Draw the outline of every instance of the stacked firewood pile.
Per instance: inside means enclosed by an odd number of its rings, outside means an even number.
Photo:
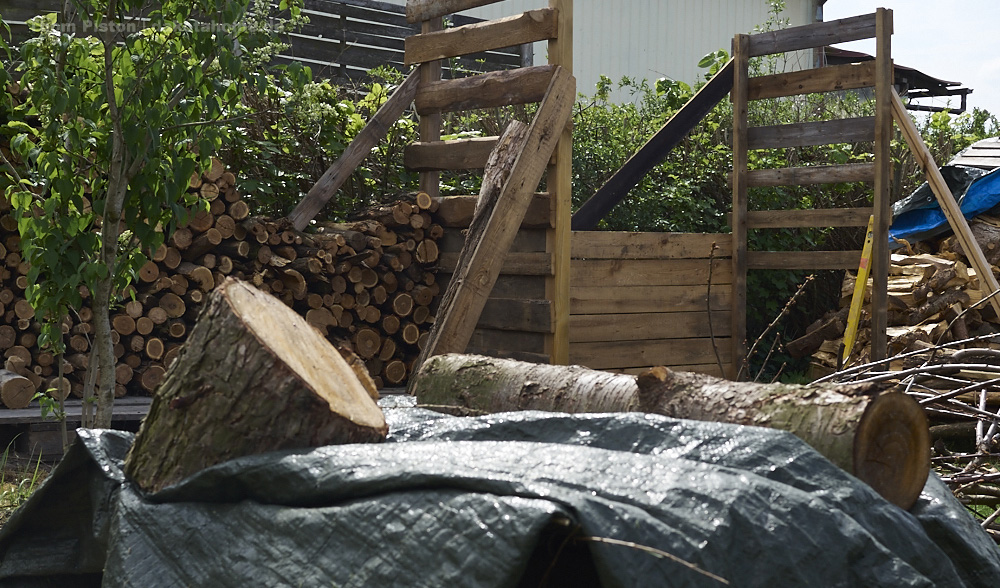
[[[919,244],[892,254],[888,287],[888,344],[890,356],[952,342],[974,339],[959,346],[982,347],[993,345],[991,335],[1000,333],[1000,319],[983,297],[975,270],[971,267],[955,237],[951,236],[936,242]],[[786,345],[790,354],[797,357],[811,355],[814,374],[823,375],[841,368],[842,346],[851,299],[855,285],[855,277],[848,271],[842,284],[841,309],[830,312],[807,328],[806,335]],[[969,224],[995,274],[1000,274],[1000,219],[982,215]],[[866,305],[859,324],[857,341],[853,348],[850,364],[865,363],[870,357],[870,327]],[[871,285],[869,280],[865,303],[870,299]]]
[[[228,275],[244,280],[284,301],[337,346],[348,348],[363,360],[376,385],[399,385],[406,381],[432,320],[431,303],[440,290],[432,269],[439,256],[436,241],[444,232],[429,216],[436,203],[425,194],[366,212],[358,221],[343,224],[321,223],[309,234],[293,230],[288,221],[252,217],[247,203],[236,190],[236,177],[215,160],[211,169],[191,180],[190,187],[210,203],[207,211],[199,210],[164,243],[138,272],[132,296],[126,297],[111,318],[116,358],[116,395],[150,393],[162,381],[167,368],[175,360],[210,291]],[[0,199],[0,276],[0,350],[7,370],[0,370],[0,397],[7,407],[25,407],[37,389],[50,390],[56,395],[82,394],[83,375],[89,364],[93,333],[92,314],[86,306],[65,319],[66,350],[61,381],[53,353],[36,345],[40,327],[25,297],[28,267],[21,258],[19,234],[8,203]]]

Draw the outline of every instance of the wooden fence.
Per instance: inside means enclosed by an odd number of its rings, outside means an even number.
[[[404,63],[404,39],[419,32],[419,25],[406,22],[404,6],[376,0],[305,0],[303,13],[309,18],[309,23],[284,38],[290,47],[275,57],[274,63],[287,63],[298,61],[310,67],[315,78],[329,78],[339,83],[365,80],[369,69],[379,66],[389,66],[406,72],[409,68]],[[514,68],[533,64],[532,44],[481,52],[452,59],[443,63],[443,78],[460,77],[467,72],[480,72]],[[11,30],[11,39],[17,43],[31,36],[25,21],[39,14],[61,13],[63,0],[40,0],[34,1],[14,0],[0,5],[0,15]],[[449,20],[451,25],[458,26],[482,21],[474,18],[454,14]],[[78,20],[63,30],[84,34],[88,32],[82,21]]]

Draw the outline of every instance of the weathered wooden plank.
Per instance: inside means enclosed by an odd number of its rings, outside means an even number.
[[[752,35],[749,39],[748,54],[752,57],[824,46],[858,40],[876,37],[876,24],[875,13],[826,22],[822,22]]]
[[[994,169],[1000,166],[1000,154],[995,156],[983,155],[980,153],[970,153],[972,154],[959,155],[950,162],[951,165],[959,165],[984,168],[985,169]]]
[[[478,197],[470,195],[438,197],[434,200],[438,203],[438,208],[434,215],[435,221],[445,227],[467,228],[471,222]],[[549,194],[545,193],[535,193],[530,204],[521,227],[526,228],[544,228],[550,226]]]
[[[551,254],[545,253],[511,253],[506,256],[502,265],[501,274],[531,276],[547,276],[552,274],[552,263]],[[440,253],[437,266],[444,272],[453,273],[457,265],[459,252]]]
[[[546,249],[546,229],[531,229],[521,228],[515,236],[509,250],[512,253],[529,253],[533,252],[544,253]],[[460,231],[448,231],[436,242],[441,253],[459,252],[464,245],[465,237]]]
[[[551,301],[545,300],[508,299],[491,297],[487,300],[477,324],[478,328],[486,328],[499,330],[550,333],[552,328]]]
[[[415,97],[415,103],[418,114],[423,115],[538,102],[544,97],[554,70],[554,66],[544,65],[486,73],[463,78],[422,83]]]
[[[513,146],[513,167],[502,176],[497,177],[495,200],[489,203],[475,219],[465,246],[459,255],[453,279],[441,302],[433,328],[417,363],[437,354],[465,351],[490,292],[501,271],[511,243],[527,211],[534,192],[559,139],[560,131],[569,121],[575,99],[575,78],[565,69],[557,67],[553,73],[549,87],[524,138]]]
[[[634,286],[626,288],[615,286],[574,286],[571,290],[571,314],[615,314],[669,312],[687,312],[708,311],[708,297],[711,296],[711,310],[716,311],[728,311],[731,307],[731,289],[728,284],[716,284],[710,291],[706,285],[662,286]]]
[[[748,269],[820,270],[857,269],[861,255],[861,251],[749,251],[748,256]]]
[[[470,9],[495,3],[502,0],[406,0],[406,21],[413,23],[427,20]]]
[[[863,117],[862,118],[842,119],[747,128],[747,141],[749,149],[783,148],[869,141],[875,141],[875,117]]]
[[[873,182],[875,177],[875,163],[858,163],[852,164],[752,170],[747,173],[747,181],[749,187],[782,186],[851,182]]]
[[[650,170],[664,160],[668,154],[715,106],[729,92],[733,82],[733,61],[731,60],[678,111],[590,198],[573,215],[572,230],[587,230],[595,228],[598,222],[635,187]]]
[[[302,230],[315,216],[343,184],[359,164],[364,160],[376,143],[384,137],[413,99],[418,82],[418,73],[414,70],[381,107],[343,153],[313,186],[288,217],[297,230]]]
[[[574,231],[572,237],[572,247],[571,254],[574,259],[660,259],[729,257],[731,250],[731,236],[727,234],[628,232],[598,231]]]
[[[716,361],[716,351],[721,358],[723,365],[729,365],[731,361],[731,347],[729,338],[717,338],[714,348],[711,339],[703,338],[683,339],[607,342],[586,342],[573,344],[570,348],[570,362],[595,369],[609,369],[661,365],[709,364]]]
[[[873,194],[873,205],[872,246],[870,264],[870,276],[872,281],[871,312],[871,360],[882,360],[888,356],[888,340],[886,334],[888,322],[888,274],[890,262],[889,241],[889,228],[892,221],[891,198],[891,184],[893,176],[891,153],[891,142],[894,138],[892,125],[891,100],[894,79],[893,64],[891,58],[892,12],[879,7],[875,13],[876,29],[876,65],[874,154],[876,167]]]
[[[485,349],[511,352],[516,351],[531,353],[544,353],[545,343],[545,333],[519,332],[477,328],[473,333],[467,352],[472,353]]]
[[[875,86],[875,61],[859,63],[810,69],[750,78],[748,88],[748,100],[756,100],[805,94],[847,90]]]
[[[803,228],[846,227],[862,227],[867,226],[868,220],[872,213],[872,208],[832,209],[786,210],[762,211],[748,211],[747,216],[747,226],[751,229]]]
[[[498,138],[499,137],[480,137],[432,142],[418,142],[408,145],[404,151],[404,167],[418,171],[480,169],[484,168],[490,153],[495,146]]]
[[[731,326],[731,313],[727,311],[711,312],[679,312],[655,313],[570,315],[570,343],[609,341],[637,341],[636,346],[641,346],[643,340],[656,339],[697,338],[714,336],[719,337],[729,337]],[[711,330],[708,324],[711,317]]]
[[[747,262],[747,237],[748,185],[747,181],[748,161],[748,114],[749,36],[737,34],[734,38],[732,45],[733,52],[734,74],[731,96],[733,112],[733,130],[732,229],[732,337],[729,352],[734,361],[727,366],[729,379],[738,379],[747,353],[746,338]]]
[[[501,273],[490,294],[490,298],[512,298],[526,300],[545,300],[545,276],[506,275]],[[450,281],[452,274],[441,271],[437,275],[437,282],[444,291]]]
[[[708,260],[574,260],[571,267],[571,293],[576,287],[599,286],[640,286],[677,285],[694,286],[707,284],[711,267]],[[730,284],[732,277],[731,261],[727,259],[715,259],[711,265],[712,284]]]
[[[412,36],[405,39],[405,64],[410,65],[433,60],[459,56],[474,52],[495,49],[550,39],[556,35],[556,12],[551,9],[540,9],[501,19],[451,28],[436,32]]]
[[[982,293],[986,296],[1000,289],[1000,285],[997,281],[959,206],[955,200],[930,152],[896,91],[892,88],[891,93],[892,115],[900,129],[914,156],[924,171],[926,178],[940,205],[950,225],[976,272],[977,276],[981,276],[980,284]],[[990,301],[994,310],[1000,315],[1000,302],[995,295]]]

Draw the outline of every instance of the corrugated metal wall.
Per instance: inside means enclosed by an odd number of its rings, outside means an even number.
[[[616,82],[623,76],[652,81],[664,77],[692,83],[705,73],[696,64],[706,54],[721,48],[729,52],[733,35],[739,32],[750,32],[768,19],[768,1],[763,0],[574,0],[574,71],[578,81],[578,91],[592,95],[600,75],[606,75]],[[468,15],[489,19],[518,14],[524,11],[548,6],[547,0],[506,0],[499,3],[468,11]],[[817,0],[786,0],[786,8],[783,14],[794,26],[815,22]],[[535,63],[545,63],[545,44],[536,44]],[[615,99],[627,99],[626,95]]]

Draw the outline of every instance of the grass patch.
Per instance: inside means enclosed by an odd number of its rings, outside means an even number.
[[[48,473],[48,469],[42,463],[41,456],[33,460],[29,459],[25,461],[13,458],[12,441],[0,455],[0,526],[6,522],[13,511],[26,501],[38,486]]]

